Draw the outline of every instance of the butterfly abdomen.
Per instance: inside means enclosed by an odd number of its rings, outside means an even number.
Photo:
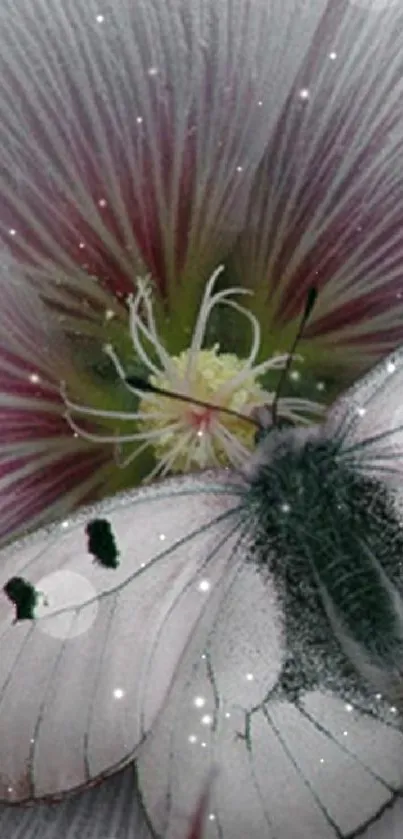
[[[352,462],[343,461],[337,444],[319,439],[309,440],[298,446],[292,432],[285,432],[268,463],[261,464],[251,482],[249,498],[258,528],[258,556],[261,563],[267,563],[285,591],[292,568],[293,585],[299,586],[299,601],[304,609],[304,592],[316,588],[331,630],[356,667],[367,675],[373,666],[403,672],[403,615],[401,561],[403,554],[403,533],[391,496],[380,482],[363,476]],[[305,606],[311,608],[308,596]]]

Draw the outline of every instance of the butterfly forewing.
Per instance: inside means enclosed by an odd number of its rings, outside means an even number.
[[[324,435],[340,442],[341,452],[345,458],[354,459],[362,471],[386,481],[389,485],[400,489],[403,470],[403,348],[400,348],[379,363],[343,395],[330,409],[323,431]]]
[[[242,500],[235,482],[228,484],[219,476],[171,480],[155,488],[117,497],[1,552],[1,586],[16,573],[35,587],[38,594],[37,619],[13,622],[13,605],[5,595],[0,602],[0,796],[12,801],[55,796],[107,774],[127,762],[148,731],[167,694],[186,643],[205,606],[210,592],[203,580],[208,577],[217,586],[242,532]],[[120,554],[117,568],[104,567],[89,554],[86,526],[95,514],[109,521]]]

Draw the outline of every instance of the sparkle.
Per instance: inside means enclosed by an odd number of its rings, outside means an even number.
[[[65,520],[61,522],[61,526],[64,530],[65,529],[69,527],[69,520]]]
[[[393,714],[397,714],[397,708],[395,706],[391,706],[390,709],[391,713]]]
[[[205,714],[201,719],[201,723],[206,726],[208,726],[212,725],[213,721],[213,717],[209,714]]]
[[[208,817],[209,821],[215,821],[216,817],[214,813],[210,813]]]
[[[105,312],[105,320],[108,321],[112,320],[115,316],[115,314],[112,309],[107,309]]]
[[[319,762],[322,764],[324,764],[324,759],[322,758],[321,757]]]
[[[243,172],[243,166],[239,165],[236,167],[236,171],[240,173]]]
[[[98,205],[102,208],[105,208],[107,206],[107,202],[106,199],[102,198],[98,201]]]
[[[96,21],[99,23],[103,23],[105,19],[104,15],[100,14],[99,13],[96,17]]]
[[[396,368],[396,364],[393,362],[392,361],[388,361],[386,365],[386,369],[388,373],[392,373],[395,372]]]
[[[295,370],[294,370],[290,372],[289,376],[291,380],[298,381],[301,377],[301,375],[299,371]]]
[[[166,535],[164,533],[160,533],[159,536],[160,541],[164,541],[166,539]]]
[[[156,76],[158,73],[158,67],[154,66],[153,66],[149,68],[148,73],[151,76]]]
[[[84,242],[80,242],[79,244],[79,248],[81,249],[85,249],[85,244]]]
[[[358,406],[357,405],[356,411],[358,415],[362,417],[363,416],[366,414],[366,410],[364,407]]]
[[[300,90],[299,95],[302,100],[308,100],[310,96],[310,93],[308,89],[306,88],[304,88]]]
[[[202,743],[201,741],[201,745],[204,749],[205,748],[207,747],[207,743],[203,741]]]
[[[12,228],[10,229],[9,230],[9,235],[11,236],[15,236],[17,232],[16,229]]]
[[[353,708],[354,707],[350,704],[352,703],[346,703],[345,708],[346,711],[348,712],[352,712]]]
[[[143,118],[140,116],[139,115],[136,119],[136,123],[138,124],[142,124],[143,122]]]
[[[316,389],[321,392],[323,392],[325,389],[325,383],[323,382],[318,382],[316,385]]]
[[[348,731],[346,730],[343,731],[343,736],[348,736]]]
[[[198,586],[199,591],[204,592],[205,592],[209,591],[211,587],[211,583],[206,579],[205,579],[201,581]]]
[[[119,699],[123,698],[125,694],[125,691],[120,688],[116,688],[115,690],[114,688],[113,694],[114,698]]]
[[[291,512],[290,511],[290,505],[286,502],[280,506],[281,511],[285,513]]]
[[[191,734],[190,736],[189,734],[188,740],[191,744],[195,744],[197,741],[197,736],[193,734]]]
[[[194,702],[193,704],[198,708],[202,708],[206,704],[206,700],[205,698],[201,696],[197,696],[196,698],[195,696]]]
[[[40,380],[40,378],[38,374],[37,373],[33,373],[29,375],[29,380],[33,383],[38,383]]]
[[[336,60],[337,56],[337,53],[333,51],[329,53],[329,58],[332,60]]]
[[[249,681],[253,681],[254,679],[254,675],[250,672],[246,674],[246,680]]]

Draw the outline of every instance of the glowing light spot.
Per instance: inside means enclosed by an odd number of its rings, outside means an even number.
[[[17,232],[16,229],[12,228],[10,229],[9,230],[9,235],[11,236],[15,236]]]
[[[396,364],[394,362],[390,361],[388,361],[386,367],[386,369],[388,373],[392,373],[395,372],[396,368]]]
[[[226,712],[225,714],[225,718],[227,718],[227,719],[231,717],[231,716],[230,712]]]
[[[201,742],[201,746],[204,748],[208,747],[207,746],[207,743],[205,742]]]
[[[69,521],[67,520],[65,520],[61,522],[61,527],[64,529],[68,528],[69,524]]]
[[[199,591],[204,592],[205,592],[209,591],[211,587],[211,583],[206,579],[205,579],[201,581],[198,586]]]
[[[83,575],[67,570],[60,570],[45,576],[38,581],[36,588],[43,596],[35,609],[38,620],[38,628],[48,636],[69,641],[87,632],[96,620],[98,609],[97,591],[91,583]]]
[[[320,391],[324,391],[325,389],[325,383],[323,382],[318,382],[316,385],[317,390]]]
[[[381,693],[377,693],[376,696],[376,698],[379,702],[382,698],[382,694]]]
[[[247,673],[246,676],[246,680],[249,681],[253,681],[254,679],[254,675],[251,673]]]
[[[192,734],[190,736],[189,734],[188,741],[192,744],[193,744],[197,743],[197,739],[196,735]]]
[[[119,699],[123,698],[125,694],[125,692],[124,690],[120,688],[116,688],[115,690],[114,688],[113,694],[114,698]]]
[[[38,383],[40,380],[40,378],[38,374],[36,373],[32,373],[31,375],[30,373],[29,380],[33,383]]]
[[[139,115],[136,119],[136,123],[138,124],[142,124],[143,122],[143,118],[140,116]]]
[[[79,248],[81,249],[85,249],[85,244],[84,242],[80,242],[79,244]]]
[[[285,502],[285,503],[282,504],[280,508],[282,512],[286,513],[290,512],[290,508],[291,509],[289,504]]]
[[[107,206],[107,203],[106,199],[103,198],[99,200],[98,203],[101,208],[103,208]]]
[[[363,416],[366,414],[366,409],[360,406],[359,405],[356,409],[357,414],[362,417]]]
[[[320,758],[320,763],[323,764],[324,764],[324,759],[322,758]]]
[[[205,703],[206,705],[206,700],[205,698],[201,696],[197,696],[196,698],[195,696],[194,703],[195,707],[200,708],[204,707]]]
[[[213,721],[213,717],[209,714],[205,714],[201,719],[201,723],[206,726],[208,726],[212,725]]]
[[[336,60],[337,56],[337,53],[333,51],[329,54],[329,58],[332,60]]]
[[[301,377],[300,371],[294,370],[290,372],[289,376],[291,380],[298,381]]]
[[[259,107],[262,107],[263,105],[263,101],[261,100],[259,100],[258,103],[257,103]]]
[[[346,703],[345,708],[346,711],[348,712],[352,712],[353,708],[353,707],[350,703]]]
[[[348,731],[346,730],[343,731],[343,736],[348,736]]]
[[[99,13],[96,17],[97,24],[98,23],[103,23],[105,19],[104,15],[100,14]]]
[[[158,67],[154,66],[153,66],[149,68],[148,73],[151,76],[156,76],[158,73]]]
[[[158,535],[160,536],[159,537],[160,541],[165,541],[166,537],[167,536],[163,533],[162,533]]]
[[[308,100],[310,96],[310,93],[308,89],[306,88],[304,88],[300,90],[299,95],[302,100]]]
[[[215,821],[216,817],[214,813],[210,813],[208,817],[209,821]]]
[[[390,710],[392,714],[396,714],[397,712],[397,708],[395,706],[391,706],[390,709]]]
[[[239,165],[239,166],[236,167],[236,171],[240,173],[243,172],[243,167]]]
[[[105,312],[105,320],[108,321],[112,320],[114,318],[115,314],[112,309],[107,309]]]

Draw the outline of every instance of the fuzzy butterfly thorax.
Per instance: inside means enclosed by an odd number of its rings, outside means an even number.
[[[403,554],[403,534],[393,496],[381,482],[362,474],[354,460],[340,457],[340,442],[321,435],[318,429],[271,431],[257,452],[250,478],[248,505],[252,512],[257,532],[254,554],[262,567],[273,573],[283,594],[287,633],[292,623],[303,620],[304,648],[316,647],[314,662],[300,666],[294,680],[300,689],[307,686],[307,672],[312,671],[312,681],[332,684],[325,667],[319,676],[317,669],[318,647],[322,648],[323,661],[336,640],[360,673],[384,688],[385,668],[390,671],[390,690],[403,669],[403,627],[401,610],[396,593],[403,588],[401,561]],[[382,675],[377,676],[377,668],[382,668]]]

